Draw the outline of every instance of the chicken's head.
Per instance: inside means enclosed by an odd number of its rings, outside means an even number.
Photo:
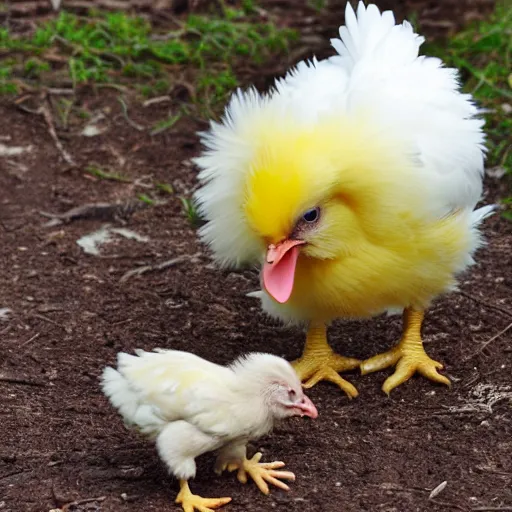
[[[200,231],[200,236],[210,247],[217,262],[224,267],[258,263],[263,265],[262,283],[268,294],[281,304],[289,301],[303,265],[313,268],[328,267],[331,260],[340,265],[345,257],[358,258],[374,246],[394,244],[404,219],[418,211],[428,211],[420,203],[427,196],[417,184],[427,187],[429,182],[421,178],[424,171],[415,146],[409,143],[407,134],[396,134],[374,119],[368,112],[352,112],[343,117],[325,112],[311,120],[285,113],[253,92],[236,95],[230,104],[224,124],[214,124],[202,139],[207,149],[196,162],[201,169],[199,177],[202,185],[195,196],[201,216],[207,221]],[[301,282],[301,291],[308,287]]]
[[[294,416],[306,416],[315,418],[319,415],[314,404],[304,393],[301,383],[294,369],[286,360],[270,354],[260,353],[252,353],[241,357],[232,364],[232,368],[238,376],[242,378],[241,385],[244,392],[250,396],[254,394],[265,403],[265,408],[273,419],[279,420]]]
[[[261,284],[275,300],[281,303],[287,302],[292,293],[297,266],[301,260],[341,260],[345,257],[356,255],[366,239],[383,237],[393,224],[389,216],[400,213],[394,205],[405,203],[397,200],[397,195],[404,195],[400,169],[407,169],[409,164],[387,148],[385,142],[371,139],[356,127],[343,135],[329,125],[323,129],[295,134],[291,131],[277,140],[267,141],[253,161],[252,168],[246,179],[244,214],[253,231],[258,234],[265,249]]]
[[[318,415],[317,409],[313,403],[304,393],[300,382],[296,376],[290,379],[282,378],[271,383],[268,390],[267,402],[274,418],[278,420],[294,416],[307,416],[315,419]]]

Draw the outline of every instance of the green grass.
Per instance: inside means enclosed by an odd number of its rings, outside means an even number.
[[[171,184],[167,183],[157,183],[156,186],[156,188],[160,191],[165,194],[171,195],[174,194],[174,189]]]
[[[484,115],[486,120],[485,130],[488,136],[488,152],[486,166],[491,167],[498,166],[504,168],[509,176],[504,179],[512,179],[512,8],[512,4],[504,0],[497,4],[495,13],[487,20],[469,27],[442,44],[426,45],[425,53],[437,55],[448,65],[458,68],[461,72],[465,92],[473,94],[479,105],[487,111]]]
[[[55,19],[42,23],[31,35],[18,35],[5,28],[0,28],[0,54],[5,56],[0,64],[0,93],[17,93],[25,86],[78,86],[82,84],[128,84],[137,87],[146,97],[166,93],[185,67],[197,70],[196,84],[198,101],[217,103],[224,101],[226,96],[238,83],[232,66],[243,59],[249,59],[258,65],[271,55],[287,48],[288,42],[296,36],[292,30],[279,30],[271,23],[252,22],[250,16],[256,6],[250,1],[245,1],[239,10],[224,8],[223,13],[210,16],[191,15],[184,19],[176,30],[163,32],[142,18],[120,13],[91,12],[87,19],[62,10]]]
[[[191,199],[180,195],[180,199],[182,203],[183,209],[188,220],[192,226],[197,227],[201,226],[204,222],[199,213],[195,202]]]
[[[177,114],[157,122],[152,129],[150,133],[152,135],[156,135],[165,131],[173,127],[181,118],[181,114]]]
[[[142,202],[143,202],[149,206],[154,206],[156,203],[156,201],[147,195],[145,194],[140,194],[136,197]]]
[[[106,171],[94,165],[89,165],[85,168],[85,172],[92,176],[93,176],[101,180],[115,181],[125,183],[131,183],[131,179],[118,173],[114,172]]]

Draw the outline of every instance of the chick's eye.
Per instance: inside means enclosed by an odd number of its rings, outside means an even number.
[[[312,223],[316,222],[319,218],[320,214],[320,208],[316,207],[308,210],[304,213],[302,217],[304,221],[308,223]]]
[[[292,400],[296,398],[296,393],[294,389],[289,389],[288,392],[290,399],[292,399]]]

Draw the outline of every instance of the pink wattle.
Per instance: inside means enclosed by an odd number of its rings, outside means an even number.
[[[266,290],[274,299],[280,303],[285,303],[291,295],[293,288],[296,265],[300,250],[298,246],[294,246],[287,251],[278,262],[272,264],[265,262],[263,269],[263,283]]]

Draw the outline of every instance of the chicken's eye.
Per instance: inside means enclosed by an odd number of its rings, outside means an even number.
[[[292,401],[293,400],[296,398],[296,393],[294,389],[290,388],[288,391],[289,397]]]
[[[320,214],[320,208],[316,207],[308,210],[304,213],[302,217],[304,221],[308,223],[312,223],[316,222],[319,218]]]

